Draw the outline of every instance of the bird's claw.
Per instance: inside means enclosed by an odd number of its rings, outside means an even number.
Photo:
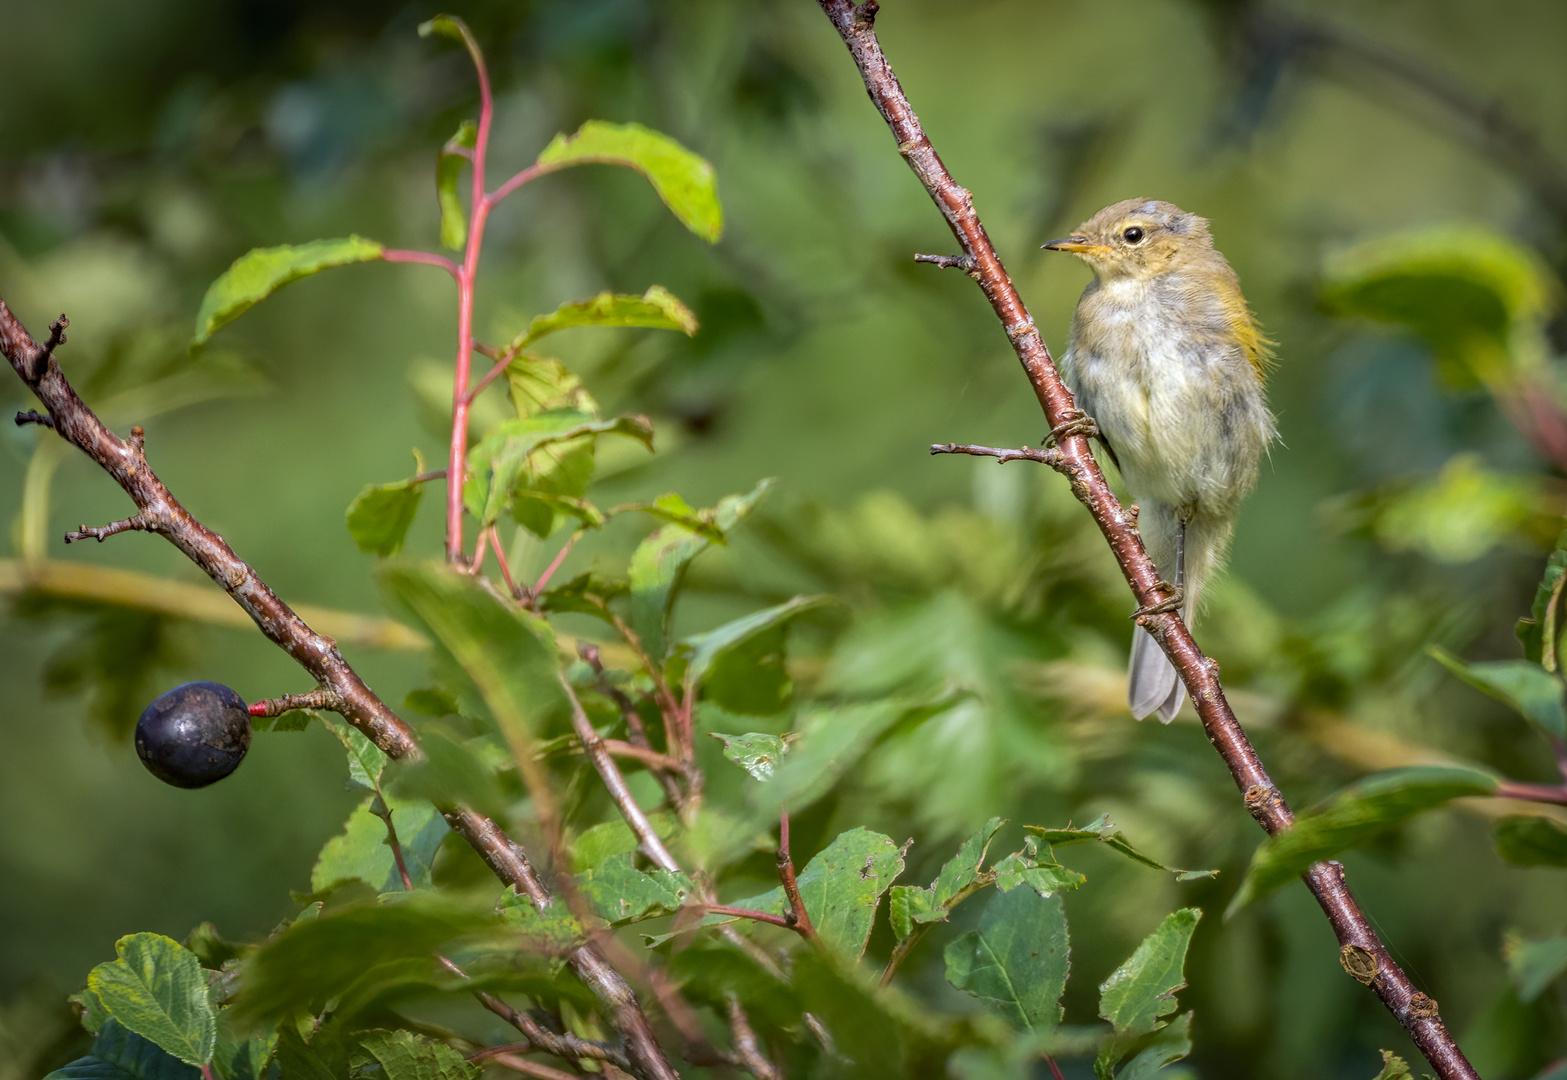
[[[1161,580],[1156,583],[1157,587],[1172,593],[1171,598],[1138,608],[1129,618],[1134,619],[1144,616],[1160,614],[1178,611],[1184,601],[1184,585],[1172,585]]]
[[[1052,428],[1043,441],[1042,445],[1047,446],[1058,445],[1062,439],[1073,436],[1081,436],[1085,438],[1093,438],[1098,436],[1100,432],[1094,419],[1079,410],[1075,416]]]

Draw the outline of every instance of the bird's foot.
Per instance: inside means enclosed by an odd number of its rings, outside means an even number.
[[[1161,614],[1179,610],[1184,601],[1184,585],[1179,584],[1173,585],[1162,580],[1156,581],[1156,587],[1173,593],[1168,599],[1138,608],[1129,618],[1136,619],[1143,616]]]
[[[1041,444],[1047,446],[1059,445],[1062,439],[1073,436],[1092,438],[1099,436],[1100,432],[1094,419],[1079,410],[1071,418],[1052,428]]]

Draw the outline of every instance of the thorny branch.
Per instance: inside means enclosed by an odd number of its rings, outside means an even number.
[[[136,504],[140,528],[163,536],[210,577],[245,610],[265,636],[299,663],[317,682],[323,707],[333,708],[391,758],[421,758],[415,734],[360,678],[332,641],[316,633],[253,572],[221,538],[197,521],[160,481],[146,460],[141,429],[134,429],[131,440],[122,440],[101,423],[69,384],[52,352],[64,340],[65,318],[54,323],[48,344],[40,346],[0,299],[0,351],[47,410],[54,430],[106,470]],[[645,1080],[673,1080],[678,1075],[667,1061],[632,990],[592,942],[577,949],[568,960],[601,1003],[606,1018],[624,1041],[629,1068]],[[523,853],[492,820],[465,807],[444,810],[450,825],[471,844],[500,879],[545,908],[552,898]]]
[[[874,21],[880,5],[874,0],[857,5],[848,0],[817,0],[853,56],[870,97],[891,129],[897,148],[943,214],[1021,362],[1051,427],[1064,429],[1051,465],[1066,477],[1075,496],[1086,505],[1113,552],[1140,608],[1163,600],[1156,571],[1143,548],[1132,514],[1118,502],[1094,459],[1086,436],[1065,426],[1082,417],[974,210],[971,195],[952,178],[923,131],[875,36]],[[1415,987],[1390,956],[1346,886],[1341,865],[1326,860],[1311,866],[1303,877],[1326,914],[1342,946],[1362,950],[1375,961],[1369,983],[1443,1080],[1478,1077],[1441,1021],[1435,1001]],[[1179,671],[1207,734],[1243,793],[1246,808],[1270,835],[1289,828],[1295,819],[1226,702],[1215,662],[1203,655],[1179,617],[1174,612],[1139,617],[1139,624],[1154,636]]]

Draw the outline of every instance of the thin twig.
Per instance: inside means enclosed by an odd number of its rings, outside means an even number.
[[[460,271],[452,260],[440,254],[413,250],[383,249],[382,257],[385,261],[397,263],[410,263],[431,265],[445,270],[455,279],[460,280]]]
[[[994,457],[1000,464],[1015,460],[1030,460],[1058,468],[1061,455],[1055,448],[998,448],[966,444],[945,443],[931,445],[930,450],[931,455],[953,454]]]
[[[513,1053],[501,1052],[483,1059],[489,1063],[502,1066],[526,1076],[534,1077],[538,1080],[580,1080],[581,1074],[568,1072],[528,1060]],[[476,1057],[468,1060],[478,1060]]]
[[[139,428],[125,441],[105,427],[74,391],[50,352],[36,342],[0,299],[0,350],[55,420],[54,431],[101,466],[131,498],[141,516],[235,600],[268,638],[284,650],[327,692],[335,695],[335,710],[391,758],[419,759],[422,755],[414,733],[360,678],[331,639],[319,635],[282,601],[225,542],[186,511],[156,476],[146,459]],[[567,960],[600,1002],[606,1020],[626,1041],[629,1068],[645,1080],[674,1080],[678,1075],[668,1062],[632,989],[592,943],[578,948]],[[446,818],[503,881],[530,897],[536,905],[547,906],[551,897],[522,852],[493,821],[467,808],[444,809]],[[63,341],[63,318],[54,336]]]
[[[393,821],[391,807],[384,807],[385,811],[384,815],[376,815],[382,817],[387,832],[386,843],[394,858],[394,863],[405,891],[412,892],[414,887],[407,866],[402,848]],[[379,800],[371,806],[382,805]]]
[[[1494,793],[1494,797],[1561,805],[1567,805],[1567,784],[1559,785],[1534,784],[1515,781],[1505,781],[1500,783]]]
[[[569,680],[561,672],[559,680],[569,702],[573,727],[586,753],[605,785],[612,800],[638,840],[640,848],[648,858],[663,869],[679,872],[680,866],[664,845],[647,817],[633,797],[619,769],[606,747],[603,739],[594,728]]]
[[[528,595],[530,599],[539,596],[555,573],[563,563],[572,549],[584,534],[584,530],[579,529],[566,541],[530,589]]]
[[[971,194],[956,183],[933,148],[878,43],[873,24],[880,6],[873,0],[857,5],[848,0],[818,0],[854,59],[870,97],[889,126],[897,148],[947,220],[964,254],[973,259],[977,280],[1011,342],[1052,429],[1061,428],[1057,460],[1049,463],[1066,477],[1075,496],[1086,505],[1113,552],[1140,608],[1152,606],[1162,598],[1162,585],[1136,531],[1133,517],[1116,499],[1092,455],[1086,436],[1069,426],[1082,416],[973,208]],[[1441,1021],[1433,999],[1417,990],[1390,956],[1344,883],[1341,865],[1319,861],[1303,875],[1342,944],[1371,951],[1379,966],[1371,987],[1406,1030],[1442,1080],[1479,1079]],[[1140,617],[1139,624],[1153,635],[1182,676],[1209,739],[1224,760],[1256,821],[1271,835],[1291,827],[1293,816],[1226,702],[1216,663],[1203,655],[1176,613]]]
[[[493,524],[487,531],[490,541],[490,545],[494,551],[499,571],[510,595],[514,598],[520,598],[521,594],[513,578],[495,526]]]
[[[101,543],[109,537],[131,531],[157,531],[153,524],[139,514],[101,527],[89,527],[83,524],[76,529],[66,533],[63,541],[68,544],[91,538]]]
[[[320,689],[300,694],[285,694],[274,698],[260,700],[249,705],[248,710],[253,719],[275,717],[294,710],[318,710],[341,712],[342,700],[334,691]]]
[[[802,929],[796,920],[788,915],[779,915],[758,910],[719,904],[704,904],[700,906],[706,913],[728,916],[761,922],[802,933]],[[700,928],[692,926],[692,931]]]
[[[768,1061],[762,1052],[760,1042],[737,995],[732,993],[725,995],[729,1023],[735,1047],[735,1056],[740,1064],[760,1080],[781,1080],[782,1075],[778,1068]]]
[[[786,805],[780,812],[780,839],[776,863],[783,890],[790,904],[789,922],[807,940],[817,944],[819,940],[798,887],[790,847],[790,821]]]

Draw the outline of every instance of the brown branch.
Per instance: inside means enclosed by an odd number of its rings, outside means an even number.
[[[1054,448],[1037,448],[1026,447],[1005,449],[966,444],[945,443],[947,444],[931,444],[930,451],[931,455],[953,454],[995,457],[999,465],[1014,460],[1030,460],[1057,468],[1062,455]]]
[[[858,6],[849,0],[817,0],[853,56],[871,98],[889,126],[898,149],[947,220],[965,256],[973,259],[977,280],[1000,321],[1028,377],[1051,428],[1062,428],[1058,459],[1049,463],[1066,477],[1074,494],[1088,508],[1115,556],[1140,608],[1151,607],[1161,599],[1161,583],[1136,531],[1134,516],[1118,502],[1092,456],[1086,436],[1069,425],[1082,417],[973,208],[971,195],[953,180],[924,133],[875,36],[874,21],[879,5],[873,0]],[[1225,700],[1216,663],[1203,655],[1177,614],[1141,616],[1137,622],[1154,636],[1182,676],[1209,739],[1229,769],[1255,819],[1270,835],[1291,827],[1293,816]],[[1478,1077],[1440,1020],[1434,1001],[1416,989],[1390,956],[1343,882],[1342,866],[1319,861],[1303,875],[1342,944],[1371,952],[1379,965],[1371,985],[1443,1080]]]
[[[653,863],[666,870],[680,872],[680,867],[658,836],[646,814],[636,802],[603,739],[594,728],[569,680],[561,673],[558,678],[569,702],[573,727],[586,753],[605,785],[618,810],[638,839],[641,850]]]
[[[249,714],[256,718],[275,717],[294,710],[322,710],[336,712],[341,712],[342,701],[334,692],[326,690],[317,690],[300,694],[286,694],[270,699],[265,699],[249,704]]]
[[[543,1080],[579,1080],[581,1074],[568,1072],[528,1060],[506,1051],[499,1051],[483,1059],[489,1063],[503,1066],[521,1074]],[[472,1057],[468,1060],[478,1061],[478,1057]]]
[[[734,1042],[736,1063],[749,1071],[759,1080],[782,1080],[782,1074],[778,1068],[768,1061],[762,1051],[760,1042],[737,995],[731,993],[726,996],[728,1018]]]
[[[97,462],[131,498],[146,529],[163,536],[207,574],[245,610],[263,633],[303,667],[332,698],[337,711],[391,758],[419,759],[422,755],[413,731],[365,685],[331,640],[316,633],[255,574],[222,539],[190,515],[155,475],[145,457],[140,429],[134,429],[131,441],[121,439],[104,426],[73,390],[51,353],[64,339],[64,317],[54,325],[48,345],[40,346],[0,299],[0,348],[18,375],[50,412],[56,433]],[[645,1080],[673,1080],[678,1075],[667,1061],[631,988],[591,943],[580,947],[569,959],[577,974],[598,998],[608,1020],[626,1041],[629,1067]],[[444,811],[449,822],[480,854],[502,880],[545,907],[551,899],[523,853],[491,820],[465,808]]]

